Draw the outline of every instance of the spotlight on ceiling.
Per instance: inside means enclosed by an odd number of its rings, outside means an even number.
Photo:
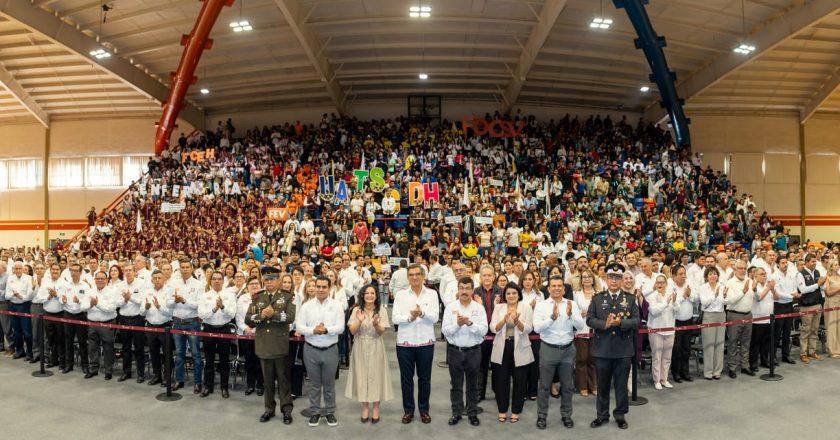
[[[645,93],[649,91],[650,89],[650,87],[646,86],[642,86],[640,89],[641,92]]]
[[[423,80],[427,80],[428,78],[428,74],[424,73],[419,73],[418,76],[419,79]]]
[[[609,29],[613,23],[613,19],[597,17],[592,20],[589,26],[596,29]]]
[[[756,47],[750,44],[744,43],[742,44],[741,44],[737,47],[733,49],[733,52],[740,54],[748,55],[749,54],[756,50]]]
[[[238,21],[231,22],[229,26],[233,31],[238,33],[240,32],[253,30],[253,27],[248,20],[242,20]]]
[[[431,14],[431,7],[427,6],[413,6],[409,8],[409,16],[412,18],[429,18]]]
[[[101,48],[89,52],[89,54],[97,59],[103,59],[111,57],[111,53]]]
[[[210,90],[206,88],[202,88],[201,90],[200,88],[200,93],[204,95],[206,95],[210,93]]]

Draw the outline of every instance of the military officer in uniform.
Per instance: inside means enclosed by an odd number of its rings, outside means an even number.
[[[635,330],[639,325],[639,310],[633,293],[621,291],[620,287],[625,268],[617,263],[611,263],[606,269],[608,289],[593,297],[587,313],[587,325],[594,330],[591,352],[596,361],[596,368],[598,384],[597,409],[597,418],[589,425],[593,428],[597,428],[609,421],[610,386],[615,384],[616,407],[613,413],[619,428],[627,430],[628,424],[625,419],[629,404],[626,385],[634,352],[633,338],[635,338]]]
[[[265,412],[260,418],[260,422],[268,422],[275,414],[275,379],[278,383],[280,406],[284,424],[291,424],[293,404],[290,392],[290,379],[287,374],[287,364],[289,360],[289,326],[295,319],[295,309],[292,291],[280,291],[279,269],[272,267],[263,267],[262,272],[266,288],[258,293],[249,308],[245,321],[248,326],[255,328],[255,354],[260,358],[264,379],[265,392],[264,396]]]

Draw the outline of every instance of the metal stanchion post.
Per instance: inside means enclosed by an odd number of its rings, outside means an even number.
[[[637,366],[639,362],[637,343],[638,345],[638,328],[634,331],[633,341],[634,353],[633,362],[631,369],[632,373],[631,392],[631,398],[629,401],[629,406],[641,406],[648,403],[648,399],[637,394],[637,381],[638,377]]]
[[[39,331],[39,338],[38,342],[39,346],[40,354],[39,370],[32,372],[32,377],[49,377],[53,375],[53,372],[45,370],[45,358],[46,356],[44,338],[45,340],[44,323],[44,316],[42,316],[38,323]]]
[[[775,374],[775,353],[776,349],[775,332],[775,321],[776,319],[774,314],[770,314],[770,342],[769,365],[769,374],[764,374],[759,377],[765,381],[779,381],[783,379],[783,376]]]
[[[165,341],[164,341],[165,377],[166,391],[157,395],[156,399],[163,402],[168,402],[180,400],[183,396],[178,393],[172,393],[172,346],[171,348],[172,341],[171,328],[165,325],[164,329]]]

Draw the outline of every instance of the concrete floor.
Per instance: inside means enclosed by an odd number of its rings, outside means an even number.
[[[464,422],[454,428],[447,426],[449,382],[447,369],[435,367],[432,380],[431,425],[423,425],[417,420],[409,426],[402,425],[398,369],[390,347],[393,385],[397,399],[382,404],[382,421],[378,425],[360,424],[358,405],[344,398],[344,371],[338,383],[338,427],[321,426],[311,429],[299,412],[306,406],[305,399],[296,399],[295,422],[287,428],[278,417],[265,424],[256,422],[263,409],[261,396],[243,396],[241,388],[233,391],[230,399],[222,400],[218,393],[204,399],[192,394],[190,385],[180,401],[164,403],[154,399],[162,388],[136,384],[133,380],[122,383],[104,381],[101,376],[85,381],[78,368],[68,375],[57,374],[48,378],[33,378],[34,365],[0,356],[0,426],[15,439],[116,439],[120,440],[183,437],[206,439],[233,439],[289,435],[293,438],[316,435],[323,439],[361,439],[372,435],[410,437],[442,434],[463,439],[511,438],[515,436],[520,440],[544,438],[549,435],[589,439],[628,435],[648,440],[673,439],[675,435],[690,435],[706,439],[727,439],[735,433],[740,440],[798,438],[805,431],[811,439],[838,439],[837,428],[829,424],[840,406],[840,361],[828,359],[808,365],[782,366],[778,372],[786,377],[781,382],[765,382],[756,377],[741,376],[735,381],[727,377],[715,382],[701,380],[677,385],[673,390],[655,391],[649,383],[649,371],[642,372],[640,393],[651,401],[645,406],[631,408],[628,418],[630,429],[626,434],[613,424],[593,430],[588,425],[595,415],[595,399],[576,395],[574,399],[574,429],[566,430],[559,422],[559,400],[550,399],[549,428],[545,432],[535,429],[536,402],[527,402],[521,421],[515,425],[497,423],[494,400],[482,402],[481,427],[473,427]],[[443,343],[436,346],[435,363],[444,360]],[[388,333],[388,346],[393,348],[393,333]]]

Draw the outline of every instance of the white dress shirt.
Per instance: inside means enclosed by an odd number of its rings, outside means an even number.
[[[637,289],[646,297],[654,292],[654,286],[656,279],[660,274],[655,272],[652,273],[651,276],[648,276],[642,272],[635,276],[635,288]]]
[[[23,304],[31,301],[35,293],[32,277],[26,274],[23,274],[19,277],[13,274],[10,274],[7,281],[5,298],[15,304]],[[17,293],[21,298],[14,297]]]
[[[395,292],[395,298],[392,313],[393,323],[398,325],[397,338],[397,345],[407,347],[434,345],[435,341],[435,333],[434,326],[438,319],[439,313],[438,297],[435,291],[422,286],[419,296],[409,288]],[[422,315],[413,321],[409,320],[411,311],[419,305],[422,311]]]
[[[678,309],[675,315],[675,319],[681,321],[687,321],[693,318],[694,310],[694,304],[698,301],[697,293],[698,289],[692,288],[688,298],[685,298],[685,291],[690,285],[687,280],[682,286],[678,286],[671,278],[668,282],[667,292],[677,294],[676,303]]]
[[[746,277],[741,281],[734,274],[727,282],[728,291],[724,301],[728,310],[740,313],[751,313],[753,306],[753,301],[754,297],[751,286],[751,280]],[[746,294],[744,290],[746,285]]]
[[[565,298],[560,300],[558,307],[559,312],[556,320],[552,320],[553,309],[556,301],[551,297],[541,302],[539,301],[534,310],[533,325],[534,331],[539,334],[542,341],[554,345],[568,345],[574,340],[575,329],[581,331],[587,326],[582,317],[580,310],[576,303]],[[566,314],[567,303],[572,303],[572,312],[570,317]]]
[[[250,293],[246,291],[244,293],[240,294],[237,300],[235,322],[236,320],[236,333],[239,335],[244,335],[247,328],[254,329],[245,324],[245,318],[252,301]]]
[[[449,303],[445,309],[441,328],[441,332],[450,344],[458,347],[465,348],[473,347],[483,342],[483,337],[487,334],[488,328],[487,316],[484,307],[480,304],[471,300],[468,306],[464,306],[460,300]],[[473,325],[465,325],[459,326],[457,322],[458,316],[467,316]]]
[[[111,321],[117,317],[116,306],[117,303],[114,290],[111,287],[107,286],[100,290],[95,287],[86,296],[81,305],[82,311],[87,311],[87,317],[89,321],[102,322]],[[92,304],[94,297],[97,301],[96,306]]]
[[[159,326],[169,322],[172,318],[172,313],[171,308],[166,301],[172,296],[172,289],[165,284],[160,290],[156,290],[153,285],[149,285],[143,295],[142,308],[143,314],[147,322],[152,325]],[[155,306],[154,299],[157,299],[159,308]],[[151,305],[147,310],[146,307],[147,304]]]
[[[588,310],[592,299],[596,293],[594,291],[588,300],[583,291],[577,291],[573,293],[573,297],[576,304],[580,310]],[[579,331],[582,333],[588,333],[592,330],[586,325],[583,326],[585,327]]]
[[[810,274],[814,280],[814,284],[806,287],[804,276],[798,272],[796,276],[797,282],[797,287],[800,293],[804,294],[813,292],[819,289],[819,290],[824,291],[824,286],[825,285],[821,286],[816,282],[820,280],[814,276],[814,271],[810,270],[807,267],[803,269]],[[821,277],[826,275],[824,273],[820,272]],[[8,287],[7,288],[7,298],[9,298]],[[10,276],[10,282],[13,277]]]
[[[62,312],[63,308],[60,299],[61,284],[64,284],[60,276],[56,281],[48,277],[45,277],[33,301],[33,302],[42,304],[45,312],[54,314]],[[50,289],[54,289],[56,292],[56,296],[52,298],[49,297]]]
[[[229,323],[234,319],[236,312],[236,298],[232,290],[223,288],[219,293],[211,288],[200,296],[198,311],[198,315],[204,324],[212,326],[222,326]],[[216,310],[217,304],[217,298],[222,297],[223,308]]]
[[[124,281],[120,287],[116,290],[117,298],[117,304],[119,307],[119,315],[126,317],[134,317],[142,314],[141,310],[142,306],[142,296],[149,285],[142,279],[136,278],[130,283]],[[126,290],[130,295],[128,301],[122,296]]]
[[[198,318],[198,305],[200,296],[204,290],[200,281],[192,277],[184,280],[180,274],[176,274],[168,283],[171,288],[171,295],[167,300],[167,304],[171,309],[173,317],[182,320]],[[184,298],[185,303],[175,303],[175,293]]]
[[[751,288],[749,294],[754,295],[754,301],[752,307],[752,312],[753,318],[761,318],[770,316],[773,311],[774,300],[773,299],[774,290],[778,288],[778,286],[776,286],[768,292],[764,299],[760,299],[760,294],[764,291],[765,285],[758,284],[754,292]],[[765,325],[769,325],[769,320],[765,320],[763,321],[753,322],[753,324]]]
[[[296,314],[295,322],[297,331],[304,336],[306,343],[321,348],[325,348],[337,343],[339,335],[344,332],[345,325],[344,320],[344,313],[342,307],[332,298],[326,297],[323,302],[315,298],[304,303]],[[322,322],[327,330],[327,334],[316,335],[313,330]]]
[[[725,287],[722,283],[718,282],[714,291],[708,283],[704,283],[700,288],[698,294],[701,305],[701,309],[705,312],[724,312],[724,306],[723,291]]]
[[[776,289],[779,294],[779,298],[775,301],[780,304],[788,304],[793,302],[793,295],[797,293],[797,278],[798,272],[790,267],[785,273],[780,270],[775,271],[776,277]]]
[[[400,291],[409,289],[410,285],[408,281],[407,269],[401,268],[393,272],[389,284],[389,291],[395,294],[395,293]]]
[[[82,281],[78,283],[73,283],[72,280],[70,282],[60,285],[59,296],[63,306],[64,311],[71,314],[78,314],[82,312],[81,305],[84,301],[88,293],[93,290],[86,282]],[[79,299],[78,303],[74,300]],[[64,302],[66,298],[66,303]]]

